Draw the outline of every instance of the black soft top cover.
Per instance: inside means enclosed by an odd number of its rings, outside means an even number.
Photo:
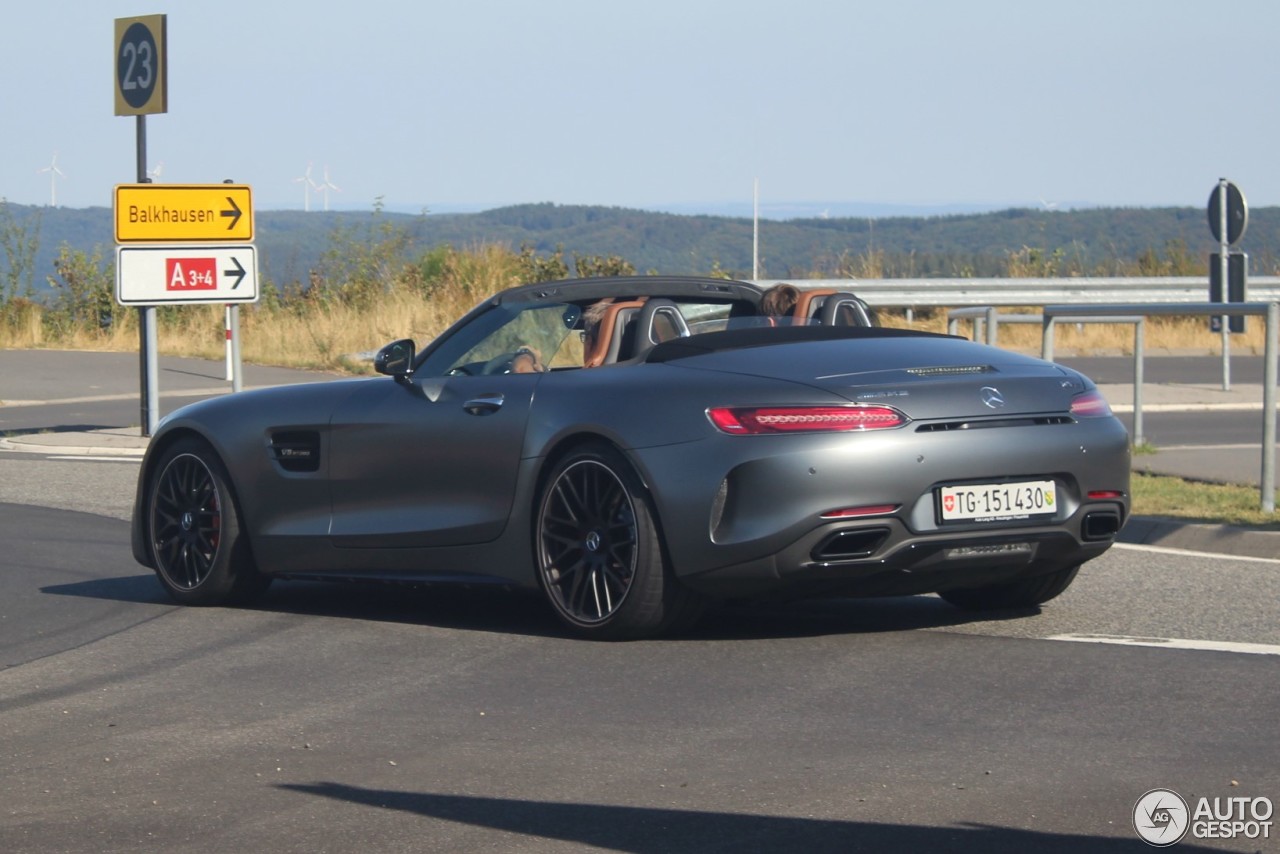
[[[814,341],[859,340],[882,338],[957,338],[944,334],[913,330],[881,327],[837,326],[785,326],[752,328],[705,333],[660,343],[647,353],[644,362],[659,363],[729,350]]]

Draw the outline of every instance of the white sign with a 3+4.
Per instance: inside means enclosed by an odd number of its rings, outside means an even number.
[[[197,302],[212,303],[257,302],[258,296],[256,249],[250,244],[227,246],[187,245],[140,246],[118,246],[116,253],[116,300],[123,305],[159,305]]]

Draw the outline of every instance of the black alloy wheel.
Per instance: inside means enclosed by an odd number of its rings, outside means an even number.
[[[574,630],[588,637],[615,639],[645,637],[662,632],[677,617],[693,610],[693,594],[675,581],[668,568],[647,496],[631,469],[618,452],[609,447],[592,445],[572,451],[554,467],[543,490],[536,519],[535,552],[541,586],[559,618]]]
[[[220,540],[222,520],[221,499],[211,472],[200,458],[192,454],[183,454],[170,460],[158,479],[152,505],[152,534],[156,559],[169,581],[176,587],[187,590],[196,588],[206,581],[212,571]]]
[[[252,565],[224,466],[210,447],[192,438],[176,442],[159,460],[149,491],[148,528],[157,577],[173,598],[185,604],[202,605],[244,601],[264,589],[267,582]]]

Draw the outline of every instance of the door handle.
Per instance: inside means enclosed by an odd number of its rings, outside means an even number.
[[[463,405],[463,410],[472,415],[486,415],[494,413],[503,405],[504,397],[502,393],[492,393],[490,394],[483,394],[466,401]]]

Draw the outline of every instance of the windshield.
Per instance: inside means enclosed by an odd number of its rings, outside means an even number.
[[[582,366],[582,347],[580,337],[574,330],[582,316],[579,308],[571,303],[496,306],[453,335],[431,354],[415,373],[428,376],[539,372],[557,368]]]

